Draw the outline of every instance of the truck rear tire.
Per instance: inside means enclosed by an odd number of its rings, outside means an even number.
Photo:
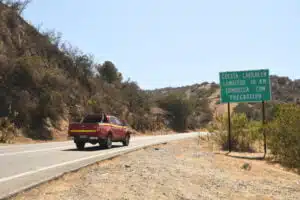
[[[76,142],[76,146],[78,150],[84,150],[85,144],[85,142]]]
[[[112,138],[111,134],[109,134],[106,139],[104,145],[106,149],[108,149],[112,148]]]
[[[128,146],[129,145],[130,137],[127,133],[127,135],[125,137],[124,141],[122,141],[123,146]]]

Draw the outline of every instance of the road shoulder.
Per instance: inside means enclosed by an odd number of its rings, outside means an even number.
[[[40,186],[20,194],[13,198],[14,200],[33,199],[45,199],[49,200],[56,199],[128,199],[132,200],[139,199],[297,199],[300,195],[300,176],[279,169],[260,160],[236,158],[210,152],[208,146],[202,141],[199,146],[197,139],[187,139],[182,141],[176,141],[170,142],[164,145],[158,145],[142,149],[110,160],[104,161],[82,169],[77,172],[67,174],[56,180],[51,181]]]

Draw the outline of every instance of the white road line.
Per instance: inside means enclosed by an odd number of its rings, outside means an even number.
[[[30,147],[45,146],[46,144],[46,146],[50,145],[49,146],[55,145],[59,146],[57,145],[64,145],[69,143],[73,141],[71,140],[66,140],[68,141],[58,142],[43,142],[39,143],[23,144],[10,144],[0,145],[0,149],[11,148],[25,148]]]
[[[69,146],[64,146],[49,148],[34,150],[28,150],[13,152],[4,153],[0,153],[0,157],[7,156],[19,155],[20,154],[32,153],[46,151],[50,151],[60,149],[71,148],[75,146],[73,145],[67,145]],[[136,137],[132,137],[132,141],[148,140],[168,138],[173,135],[161,135],[157,136],[152,136]],[[179,137],[179,138],[183,136],[184,138],[184,134],[174,134],[175,137]],[[49,143],[44,143],[47,144],[51,144]],[[29,145],[33,145],[35,144],[31,144]],[[42,144],[38,144],[36,145],[40,145]],[[204,131],[202,134],[205,133]],[[9,147],[8,145],[7,148]],[[201,135],[201,132],[200,133]]]
[[[124,148],[110,152],[109,153],[105,152],[95,155],[78,159],[61,163],[53,165],[47,167],[43,167],[39,169],[26,172],[22,173],[12,176],[8,177],[0,178],[0,183],[4,182],[18,178],[33,174],[43,171],[66,165],[67,165],[79,162],[105,155],[109,155],[110,153],[114,153],[121,152],[125,150]],[[133,147],[137,147],[136,148],[145,146],[145,144],[142,145],[135,146]],[[126,149],[128,149],[127,147]]]
[[[75,147],[74,145],[70,145],[68,146],[64,146],[49,148],[34,150],[27,150],[15,152],[1,153],[0,152],[0,157],[5,156],[11,156],[20,154],[33,153],[37,152],[48,151],[60,149],[70,148]],[[147,138],[137,138],[133,139],[133,141],[136,141],[145,139]]]
[[[0,157],[5,156],[11,156],[20,154],[33,153],[37,152],[48,151],[60,149],[71,148],[76,146],[74,145],[70,145],[68,146],[64,146],[49,148],[34,150],[27,150],[15,152],[1,153],[0,152]],[[141,138],[136,138],[134,139],[133,140],[133,141],[144,140]],[[146,139],[145,137],[144,139]]]
[[[8,177],[0,178],[0,183],[8,181],[19,178],[37,173],[43,171],[49,170],[55,168],[63,166],[68,165],[79,162],[99,157],[99,156],[108,155],[124,151],[125,151],[131,148],[130,147],[126,147],[124,148],[118,149],[111,151],[107,152],[107,151],[94,155],[87,157],[80,158],[75,160],[68,161],[61,163],[52,165],[45,167],[40,168],[35,170],[33,170],[18,174]],[[191,135],[187,137],[185,135],[181,135],[174,138],[167,138],[159,140],[154,141],[152,140],[140,145],[132,146],[132,148],[141,148],[146,146],[155,144],[158,142],[166,142],[174,140],[183,139],[193,137],[194,134]],[[59,148],[63,148],[61,147],[56,147]]]
[[[0,157],[3,156],[9,156],[21,154],[30,153],[40,152],[44,151],[48,151],[60,149],[71,148],[75,146],[73,145],[71,146],[70,144],[69,146],[57,147],[44,149],[32,150],[22,151],[16,152],[2,153],[1,152]]]

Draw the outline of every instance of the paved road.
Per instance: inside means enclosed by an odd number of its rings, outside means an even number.
[[[36,144],[0,146],[0,164],[1,168],[0,173],[0,199],[1,199],[21,191],[32,187],[43,182],[59,176],[63,174],[77,169],[93,163],[102,160],[118,155],[125,152],[129,152],[146,146],[175,140],[189,138],[198,136],[200,134],[207,134],[203,132],[204,133],[194,133],[154,136],[145,136],[132,138],[128,147],[124,147],[119,143],[114,143],[113,149],[101,149],[96,145],[87,145],[86,151],[76,151],[75,144],[71,141]]]

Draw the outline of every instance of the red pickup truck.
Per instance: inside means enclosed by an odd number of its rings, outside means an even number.
[[[71,137],[76,145],[77,149],[82,150],[84,149],[86,143],[96,144],[98,143],[106,148],[112,148],[112,142],[122,142],[124,146],[128,146],[130,138],[130,132],[128,128],[125,123],[117,118],[117,117],[104,114],[88,114],[80,122],[76,123],[70,123],[69,125],[68,136]]]

